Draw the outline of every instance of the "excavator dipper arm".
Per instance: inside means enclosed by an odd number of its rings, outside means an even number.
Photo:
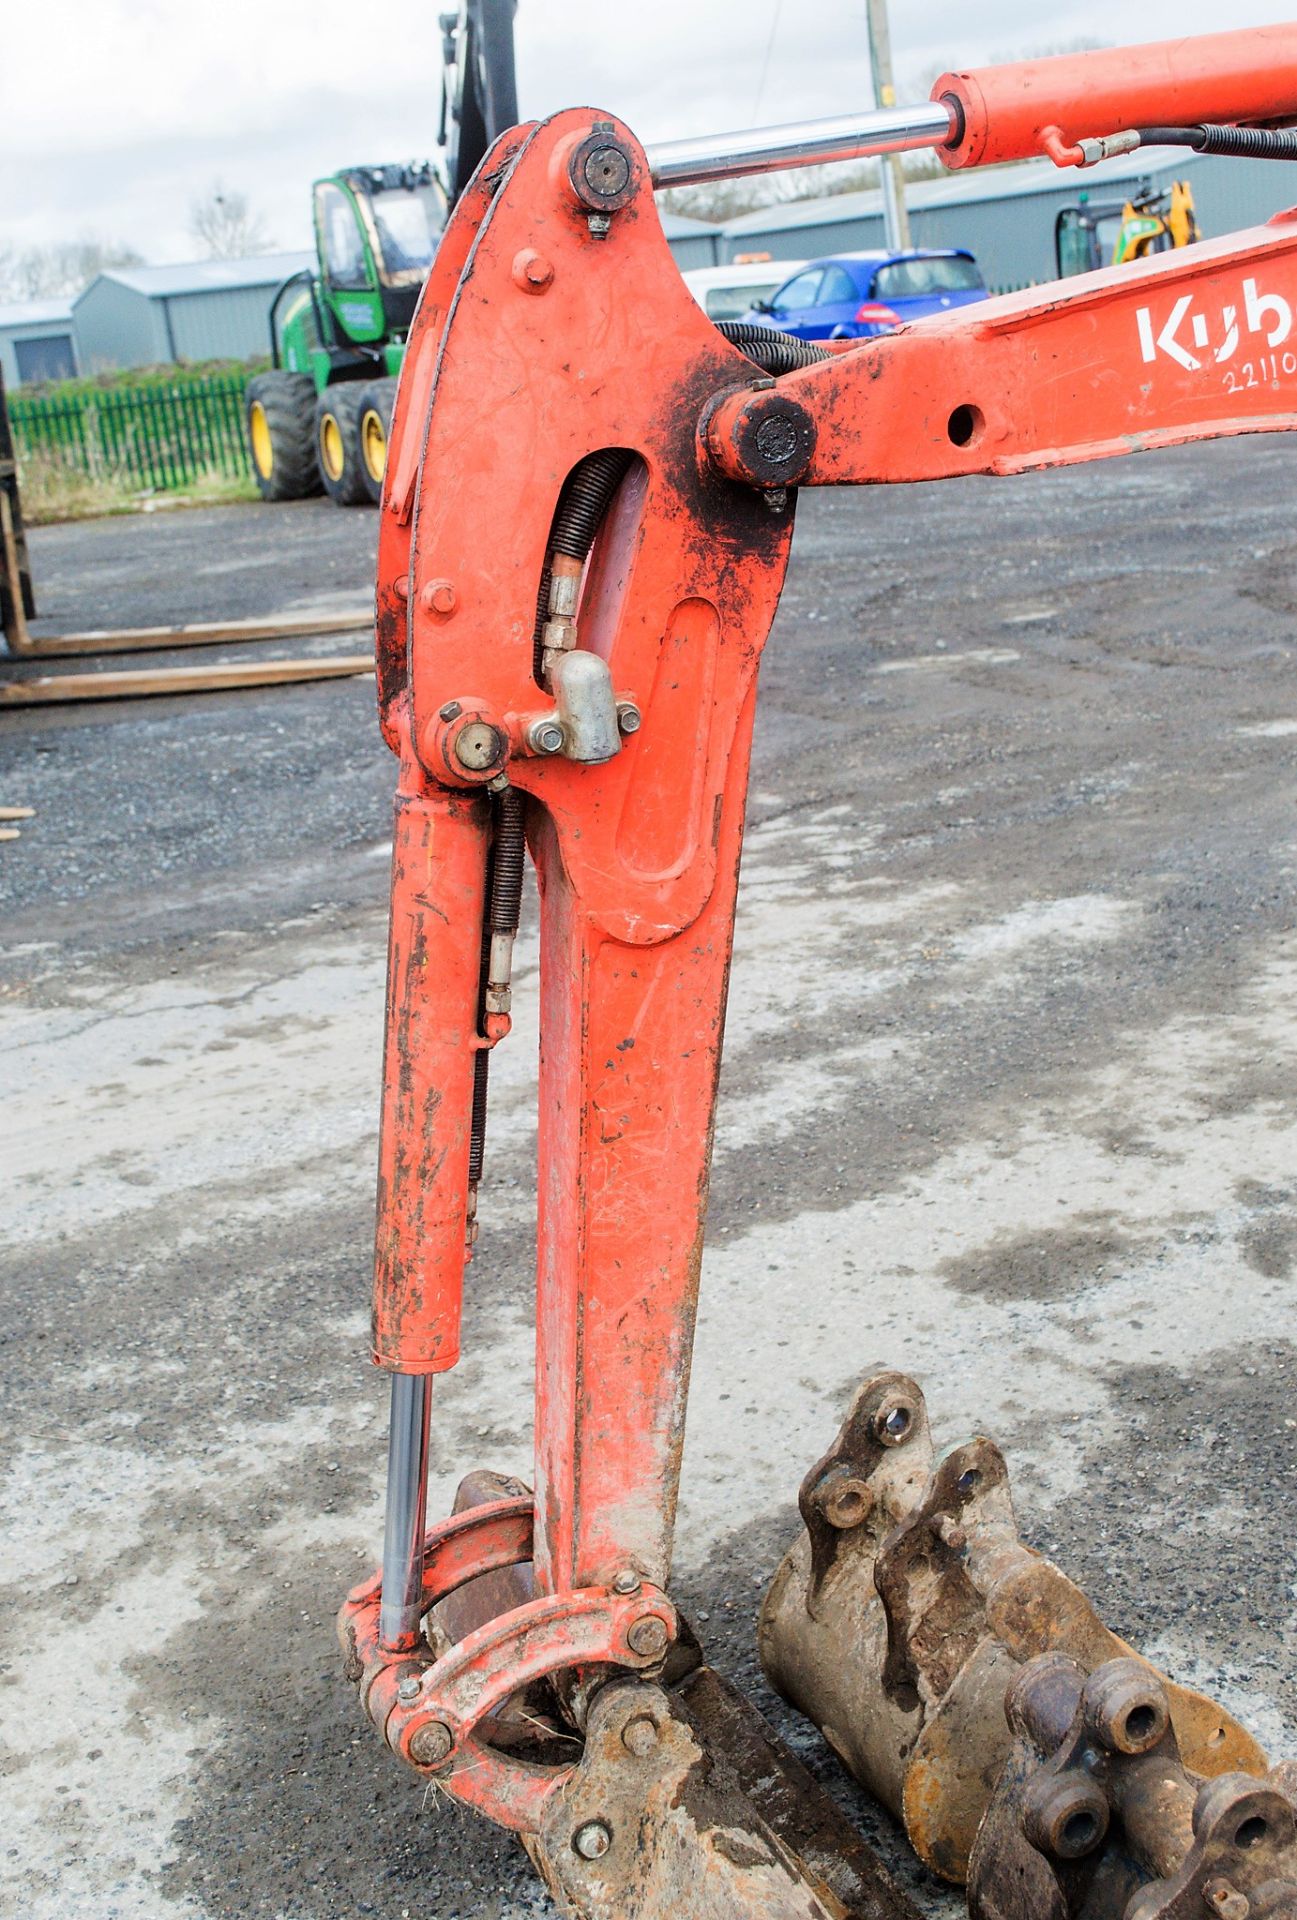
[[[540,1684],[590,1741],[598,1675],[640,1688],[662,1754],[688,1749],[664,1737],[661,1685],[698,1659],[667,1592],[758,668],[785,575],[797,487],[1017,472],[1223,434],[1297,428],[1297,211],[1249,234],[957,312],[833,353],[776,345],[764,371],[712,326],[682,285],[654,210],[653,179],[667,174],[616,118],[576,109],[498,140],[453,214],[409,341],[393,426],[378,550],[378,659],[382,728],[399,758],[372,1353],[394,1378],[385,1568],[348,1598],[339,1626],[370,1717],[396,1754],[548,1853],[546,1871],[588,1914],[629,1910],[554,1867],[555,1847],[585,1866],[628,1842],[626,1822],[590,1820],[555,1840],[565,1807],[589,1797],[591,1761],[548,1764],[491,1742],[492,1722],[510,1696]],[[475,1233],[489,1053],[509,1030],[509,972],[525,837],[540,880],[541,964],[535,1487],[426,1529],[423,1508],[431,1380],[457,1361],[464,1271]],[[1045,90],[1025,132],[1018,87],[1009,147],[1188,112],[1272,119],[1297,112],[1297,27],[1233,37],[1224,89],[1180,84],[1211,69],[1190,41],[1163,51],[1147,97],[1093,91],[1068,114]],[[759,1868],[725,1857],[717,1913],[841,1913],[766,1833]],[[948,160],[1005,156],[994,138],[996,75],[948,78]],[[471,1581],[512,1568],[516,1603],[451,1640],[431,1611]]]

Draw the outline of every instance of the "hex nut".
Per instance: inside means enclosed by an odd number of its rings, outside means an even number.
[[[454,1739],[451,1730],[444,1722],[432,1720],[417,1728],[410,1738],[409,1749],[412,1760],[419,1766],[438,1766],[448,1758],[454,1747]]]
[[[412,1675],[406,1675],[400,1680],[397,1690],[397,1699],[406,1705],[419,1699],[421,1691],[421,1682],[418,1676]]]
[[[637,705],[630,701],[617,702],[617,714],[620,731],[624,734],[632,734],[638,731],[642,723],[642,714]]]
[[[630,1595],[640,1590],[641,1582],[640,1576],[634,1568],[624,1568],[617,1572],[612,1581],[612,1590],[619,1595]]]
[[[572,1839],[573,1849],[581,1858],[592,1861],[600,1858],[607,1853],[612,1841],[611,1829],[601,1820],[592,1820],[584,1823],[576,1829]]]

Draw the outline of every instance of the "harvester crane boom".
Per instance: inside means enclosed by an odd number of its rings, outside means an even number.
[[[513,24],[517,0],[461,0],[458,12],[441,15],[444,68],[439,144],[444,148],[448,191],[452,205],[459,199],[480,162],[495,140],[518,121],[518,106]]]

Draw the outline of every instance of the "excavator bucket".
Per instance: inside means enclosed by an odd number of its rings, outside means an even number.
[[[758,1630],[762,1665],[773,1686],[817,1724],[852,1774],[900,1818],[920,1859],[942,1878],[973,1885],[976,1920],[1017,1920],[1109,1911],[1107,1907],[1031,1904],[1050,1869],[1034,1849],[1046,1829],[1057,1841],[1056,1858],[1087,1858],[1086,1883],[1094,1878],[1107,1819],[1093,1783],[1075,1802],[1094,1811],[1094,1831],[1067,1824],[1067,1795],[1049,1800],[1049,1819],[1039,1813],[1042,1767],[1064,1746],[1084,1699],[1085,1713],[1059,1769],[1072,1768],[1069,1780],[1095,1774],[1081,1737],[1105,1701],[1103,1728],[1115,1727],[1119,1698],[1149,1737],[1107,1733],[1114,1800],[1126,1789],[1126,1756],[1174,1758],[1181,1815],[1164,1830],[1188,1833],[1196,1786],[1223,1777],[1254,1787],[1269,1774],[1266,1758],[1251,1736],[1220,1705],[1162,1675],[1104,1626],[1088,1600],[1063,1572],[1020,1540],[1004,1457],[992,1441],[979,1437],[935,1451],[922,1393],[908,1376],[881,1368],[863,1382],[834,1445],[806,1476],[798,1497],[805,1530],[782,1561],[764,1601]],[[1153,1835],[1163,1831],[1158,1773],[1146,1820]],[[1166,1866],[1170,1856],[1153,1840],[1147,1857]]]

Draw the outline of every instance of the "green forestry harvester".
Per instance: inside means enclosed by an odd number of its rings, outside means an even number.
[[[264,499],[287,500],[324,491],[341,505],[379,501],[390,417],[405,341],[448,212],[495,136],[518,121],[513,36],[514,0],[463,0],[458,13],[443,16],[444,68],[441,143],[446,151],[446,181],[431,164],[355,166],[313,183],[314,266],[291,276],[276,293],[270,315],[273,370],[253,378],[246,391],[245,410],[253,473]]]

